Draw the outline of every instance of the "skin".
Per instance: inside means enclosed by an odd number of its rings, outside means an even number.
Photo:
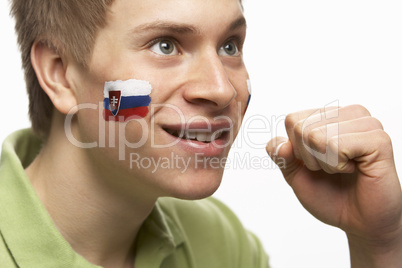
[[[271,141],[267,146],[267,151],[274,160],[281,158],[286,159],[286,165],[279,166],[285,178],[302,204],[310,213],[323,222],[340,228],[345,231],[348,237],[352,267],[399,267],[402,262],[402,193],[394,162],[391,140],[384,130],[380,122],[376,119],[363,107],[359,105],[344,107],[335,107],[325,110],[309,110],[291,114],[287,116],[285,123],[289,139],[279,137]]]
[[[247,83],[248,75],[241,56],[241,47],[245,37],[245,28],[241,6],[236,0],[194,0],[190,1],[170,0],[116,0],[107,16],[107,26],[99,30],[88,68],[77,65],[73,59],[37,42],[32,46],[31,59],[41,86],[51,99],[55,107],[50,136],[39,155],[25,172],[61,233],[77,252],[93,263],[105,267],[132,267],[135,259],[135,241],[139,228],[150,212],[159,196],[171,196],[188,199],[204,198],[212,194],[219,186],[224,168],[195,168],[193,160],[196,152],[207,153],[193,144],[186,147],[183,143],[165,148],[153,148],[150,134],[157,144],[167,144],[174,140],[164,129],[182,123],[177,113],[165,106],[155,106],[143,121],[135,120],[127,124],[103,121],[98,110],[73,108],[80,104],[99,104],[103,99],[103,86],[106,81],[137,79],[149,81],[153,85],[152,104],[172,104],[183,112],[185,124],[198,116],[200,122],[208,122],[216,128],[222,128],[229,120],[232,124],[232,132],[222,139],[229,145],[212,154],[219,159],[226,157],[242,119],[248,97]],[[318,219],[343,229],[348,235],[353,267],[396,267],[402,254],[401,203],[402,197],[393,159],[391,142],[378,121],[370,116],[367,110],[360,105],[330,110],[337,114],[328,121],[310,117],[312,110],[289,115],[286,122],[289,139],[278,138],[268,143],[267,150],[275,161],[280,157],[286,160],[286,165],[280,165],[287,182],[291,185],[302,204]],[[190,168],[184,173],[179,169],[150,170],[130,167],[130,153],[138,153],[143,158],[169,157],[171,153],[190,160]],[[75,139],[83,143],[99,142],[99,130],[106,129],[106,145],[85,149],[73,145],[66,136],[64,123],[66,115],[77,111],[72,120],[71,131]],[[119,159],[121,151],[118,145],[126,139],[132,142],[139,141],[145,132],[149,139],[139,148],[125,148],[123,160]],[[178,49],[167,55],[161,55],[160,40],[168,40]],[[229,55],[223,50],[229,43],[239,46],[240,53]],[[324,128],[339,122],[339,139]],[[323,154],[329,154],[341,164],[334,166],[321,159]],[[108,146],[114,137],[115,146]],[[306,145],[316,151],[311,154]]]
[[[249,95],[247,85],[248,74],[243,62],[241,48],[245,38],[246,27],[241,6],[238,1],[230,0],[217,1],[211,0],[182,1],[176,0],[160,1],[116,0],[107,16],[107,26],[99,31],[88,68],[79,67],[70,57],[59,55],[55,50],[36,42],[31,51],[31,59],[41,85],[52,101],[56,109],[53,117],[51,133],[45,146],[26,172],[39,196],[62,234],[77,252],[93,263],[105,267],[132,267],[135,257],[134,245],[139,228],[151,211],[158,197],[167,196],[188,199],[205,198],[215,192],[221,182],[223,167],[196,167],[195,153],[222,160],[226,157],[241,122]],[[133,120],[126,124],[104,121],[98,109],[75,109],[76,105],[83,104],[99,105],[103,100],[103,88],[106,81],[133,79],[149,81],[153,87],[150,113],[142,120]],[[231,123],[231,133],[227,133],[222,140],[227,145],[223,149],[208,151],[197,148],[196,143],[190,142],[162,148],[153,148],[152,141],[161,146],[177,140],[163,129],[185,123],[190,128],[189,122],[202,123],[201,128],[221,129]],[[172,153],[191,162],[185,173],[182,169],[150,169],[130,167],[130,154],[135,153],[144,158],[170,157]],[[81,143],[99,142],[99,130],[106,129],[106,146],[85,149],[75,146],[67,139],[64,127],[65,115],[75,112],[70,129],[75,139]],[[131,142],[139,141],[144,133],[149,137],[140,148],[124,148],[123,160],[119,159],[121,151],[119,144],[127,139]],[[176,48],[168,53],[162,53],[159,41]],[[174,109],[156,104],[173,105],[178,108],[184,116],[184,122]],[[228,54],[234,49],[224,50],[226,46],[239,48],[234,54]],[[116,146],[108,146],[114,138]],[[211,10],[225,10],[225,12],[211,12]]]

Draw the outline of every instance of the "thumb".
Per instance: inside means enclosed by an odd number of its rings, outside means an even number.
[[[266,151],[271,158],[281,170],[285,178],[295,171],[299,166],[299,162],[294,155],[292,143],[286,138],[282,137],[275,137],[269,141],[266,147]]]
[[[286,160],[292,160],[292,146],[290,142],[287,138],[281,137],[275,137],[269,141],[266,147],[266,150],[268,154],[275,163],[278,164],[278,158],[283,158]]]

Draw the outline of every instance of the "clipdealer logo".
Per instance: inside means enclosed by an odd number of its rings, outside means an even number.
[[[125,161],[128,156],[130,162],[131,168],[152,168],[152,170],[177,168],[184,172],[191,167],[198,168],[202,167],[209,168],[257,169],[272,169],[277,167],[268,156],[264,157],[254,156],[248,152],[241,154],[236,152],[231,159],[226,157],[222,158],[211,158],[205,157],[199,154],[189,158],[183,158],[177,155],[172,155],[168,157],[152,158],[141,158],[139,154],[128,151],[129,147],[134,150],[143,146],[149,141],[150,147],[155,149],[168,148],[176,145],[180,138],[169,144],[157,144],[155,140],[155,122],[151,119],[149,123],[145,118],[134,117],[130,120],[116,124],[107,124],[103,118],[102,109],[100,109],[102,102],[98,105],[91,103],[77,105],[77,106],[71,109],[65,120],[65,133],[67,138],[73,145],[83,149],[94,148],[117,148],[119,160]],[[255,114],[247,117],[242,127],[236,126],[229,130],[230,140],[224,147],[230,146],[233,148],[241,148],[246,145],[248,147],[254,149],[265,149],[265,145],[267,141],[277,136],[278,130],[284,123],[286,115],[274,116],[270,118],[260,114]],[[87,109],[97,110],[99,114],[98,131],[98,141],[84,142],[77,140],[73,133],[72,126],[73,118],[78,111]],[[170,104],[150,104],[151,114],[153,114],[155,109],[159,109],[162,107],[173,110],[178,115],[178,120],[185,125],[187,120],[193,121],[201,119],[208,123],[209,120],[200,116],[188,119],[178,107]],[[308,152],[315,156],[320,160],[336,166],[338,161],[336,152],[329,151],[325,153],[321,153],[315,150],[303,141],[304,146]],[[312,125],[323,120],[329,120],[340,115],[325,113],[324,116],[319,116],[319,109],[305,120],[302,127],[302,131],[309,128]],[[128,124],[135,124],[138,129],[137,133],[139,137],[135,142],[130,142],[126,136],[126,128]],[[339,128],[336,124],[336,128],[332,127],[331,131],[327,131],[327,136],[331,137],[335,135],[339,132]],[[326,112],[332,106],[339,107],[339,101],[334,101],[324,107]],[[276,157],[275,161],[280,168],[286,165],[285,160]],[[220,116],[213,120],[227,120],[233,126],[236,124],[230,118]],[[238,118],[242,118],[241,111],[241,103],[239,103]],[[234,133],[237,133],[237,139],[234,140]]]

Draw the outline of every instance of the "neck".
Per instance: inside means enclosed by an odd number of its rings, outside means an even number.
[[[92,263],[104,267],[132,267],[135,254],[135,243],[138,232],[142,224],[152,210],[157,198],[147,197],[147,191],[140,187],[134,178],[120,180],[119,176],[113,175],[99,165],[95,164],[86,150],[75,147],[67,140],[62,127],[54,126],[48,139],[41,152],[33,162],[26,170],[27,175],[37,193],[63,237],[67,240],[75,251]],[[132,187],[127,187],[130,183]]]

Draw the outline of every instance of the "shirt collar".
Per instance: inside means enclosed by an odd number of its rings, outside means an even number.
[[[175,223],[162,209],[158,202],[157,202],[153,210],[150,215],[144,223],[137,239],[137,251],[135,267],[159,267],[165,258],[174,253],[175,249],[184,242],[183,234]]]

